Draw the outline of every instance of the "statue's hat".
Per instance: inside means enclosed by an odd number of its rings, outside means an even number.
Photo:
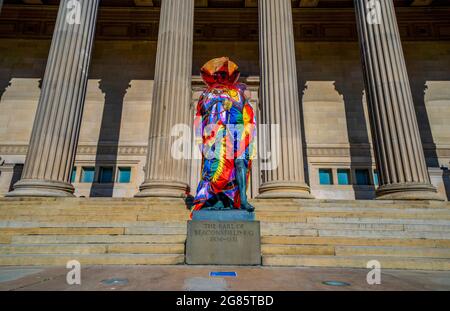
[[[210,86],[217,84],[232,84],[236,83],[239,78],[240,74],[237,64],[232,61],[227,57],[221,57],[219,58],[215,58],[207,62],[201,69],[201,75],[204,82]]]

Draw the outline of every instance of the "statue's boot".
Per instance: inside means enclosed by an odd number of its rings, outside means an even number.
[[[252,212],[256,209],[248,202],[246,191],[247,168],[243,159],[236,159],[235,161],[236,175],[236,179],[238,186],[241,202],[241,209],[247,210],[248,212]]]
[[[213,206],[212,209],[215,210],[221,210],[225,209],[224,202],[223,204],[222,200],[219,199]]]

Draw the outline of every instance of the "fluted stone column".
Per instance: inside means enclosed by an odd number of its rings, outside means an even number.
[[[297,81],[291,0],[259,0],[260,53],[260,69],[261,83],[260,87],[261,113],[261,123],[269,125],[279,125],[279,135],[277,136],[276,128],[270,128],[268,135],[263,138],[263,143],[259,146],[275,153],[277,144],[280,146],[278,165],[275,169],[262,170],[262,184],[259,190],[261,198],[311,198],[309,186],[305,183],[299,100]]]
[[[85,98],[91,52],[94,39],[95,27],[99,0],[80,0],[69,5],[70,0],[61,0],[43,82],[37,110],[32,131],[24,168],[21,180],[14,185],[14,190],[7,196],[73,196],[74,187],[69,183],[77,145],[83,107]]]
[[[374,143],[375,155],[380,177],[380,186],[377,191],[377,198],[382,199],[440,199],[430,182],[421,141],[407,72],[393,3],[391,0],[370,1],[362,0],[355,0],[356,16],[362,59],[368,105],[370,112]]]
[[[178,159],[172,155],[171,151],[173,144],[178,137],[171,137],[171,131],[174,125],[181,124],[189,125],[191,120],[190,107],[192,94],[191,87],[192,65],[193,33],[194,0],[162,0],[161,7],[153,93],[146,171],[146,179],[140,187],[140,192],[135,196],[140,197],[183,197],[188,189],[188,163],[186,159]]]

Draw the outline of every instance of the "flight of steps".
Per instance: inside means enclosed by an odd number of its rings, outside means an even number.
[[[450,270],[450,204],[446,202],[341,201],[323,200],[253,200],[257,210],[257,219],[261,221],[263,266],[314,266],[366,268],[367,261],[377,259],[384,268],[442,270]],[[99,264],[131,264],[160,265],[184,264],[186,225],[189,215],[183,200],[154,198],[144,199],[79,198],[17,199],[0,198],[0,265],[64,265],[70,260],[79,260],[82,265]]]
[[[64,265],[71,260],[77,260],[83,265],[106,264],[129,265],[139,264],[146,265],[184,264],[184,249],[186,237],[186,223],[189,213],[182,200],[146,199],[118,199],[94,198],[86,199],[76,198],[60,199],[0,199],[0,265]]]
[[[450,204],[446,202],[404,202],[382,201],[351,201],[301,200],[303,201],[271,202],[257,201],[259,218],[272,215],[274,210],[278,211],[277,219],[262,222],[262,253],[263,265],[272,266],[302,266],[345,267],[367,268],[367,263],[372,260],[380,261],[381,268],[392,269],[441,270],[450,270]]]

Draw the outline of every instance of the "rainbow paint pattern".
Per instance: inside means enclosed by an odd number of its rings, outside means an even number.
[[[247,85],[237,82],[240,74],[237,65],[224,56],[210,61],[203,66],[201,70],[202,77],[207,86],[201,96],[197,105],[195,128],[196,136],[201,138],[202,166],[201,179],[199,183],[192,211],[212,206],[219,198],[226,203],[226,207],[235,208],[240,208],[240,200],[235,171],[235,158],[244,159],[247,170],[247,184],[248,184],[252,161],[256,152],[255,142],[256,138],[256,125],[254,111],[246,95]]]

